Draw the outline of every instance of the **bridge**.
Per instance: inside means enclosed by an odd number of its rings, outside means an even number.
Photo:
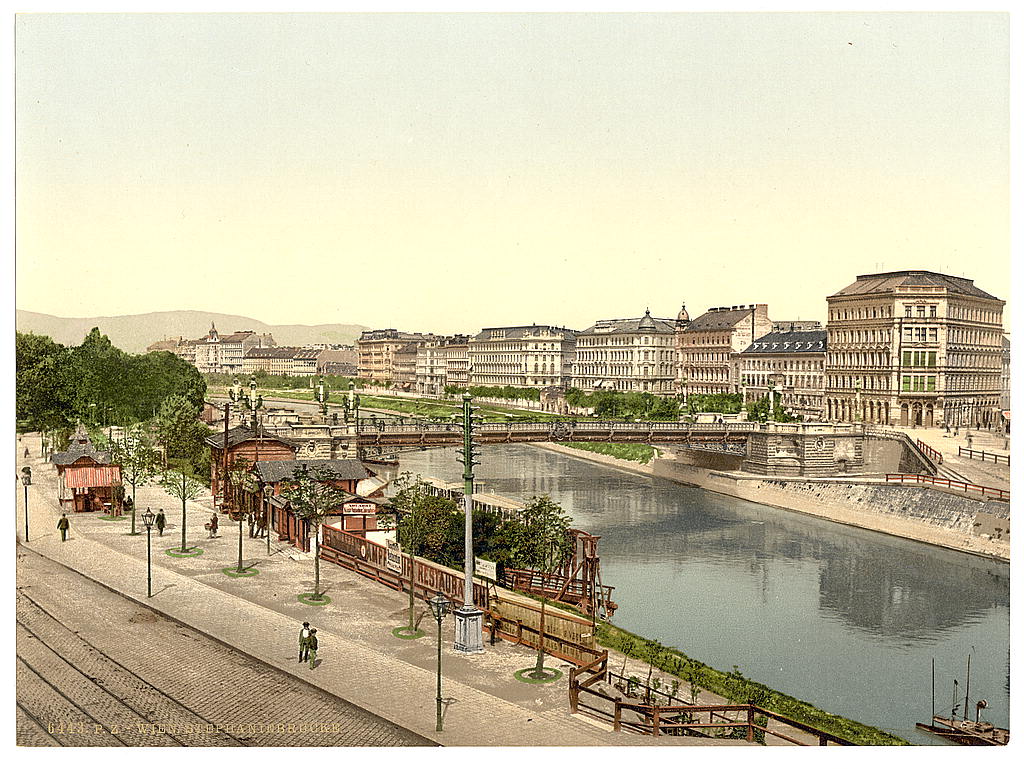
[[[756,422],[702,423],[687,424],[674,422],[596,422],[538,421],[534,422],[484,423],[474,426],[474,441],[481,444],[540,442],[685,443],[695,448],[743,454],[750,433],[765,431],[765,425]],[[357,434],[359,447],[399,448],[461,445],[463,438],[461,425],[449,423],[432,423],[400,424],[362,419]]]

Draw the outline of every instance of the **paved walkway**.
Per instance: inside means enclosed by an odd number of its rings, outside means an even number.
[[[1005,455],[1010,455],[1010,444],[1009,437],[997,432],[960,429],[958,437],[951,432],[948,436],[942,428],[894,428],[902,431],[915,440],[920,440],[934,449],[942,453],[944,465],[969,479],[974,483],[1004,490],[1010,490],[1010,467],[1006,464],[958,456],[958,447]],[[971,436],[971,446],[968,445],[967,436],[968,432]]]
[[[34,485],[29,488],[30,548],[159,613],[221,641],[259,661],[282,670],[422,736],[445,745],[536,746],[652,745],[651,737],[616,732],[586,717],[568,714],[565,676],[554,684],[536,685],[515,681],[513,671],[531,666],[536,654],[510,643],[500,643],[480,655],[460,655],[451,651],[454,622],[450,618],[443,626],[445,722],[443,733],[435,732],[436,623],[417,605],[425,637],[405,642],[392,636],[391,629],[406,624],[408,598],[334,565],[322,564],[322,580],[333,602],[325,607],[307,607],[297,601],[297,595],[312,589],[313,563],[288,557],[297,551],[274,544],[268,558],[265,541],[242,537],[247,562],[261,571],[258,576],[236,579],[221,573],[237,561],[237,527],[222,519],[221,536],[209,540],[201,527],[210,510],[203,502],[188,504],[189,543],[205,550],[196,558],[171,558],[163,550],[180,545],[180,504],[157,487],[139,488],[136,502],[141,509],[163,507],[171,524],[163,538],[153,537],[153,598],[146,599],[146,536],[128,536],[129,520],[100,521],[96,514],[74,514],[70,539],[62,544],[57,530],[56,471],[39,459],[39,437],[27,436],[19,445],[18,466],[24,466],[23,447],[30,446]],[[303,619],[318,627],[322,664],[312,671],[297,662],[295,636]],[[659,737],[655,745],[712,744],[717,741],[699,738]],[[23,536],[22,493],[18,488],[19,536]],[[551,659],[549,665],[567,671],[570,665]]]

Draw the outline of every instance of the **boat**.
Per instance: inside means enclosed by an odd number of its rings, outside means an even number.
[[[965,718],[968,713],[971,655],[967,656],[967,683],[963,700],[964,718],[957,718],[957,711],[960,706],[957,691],[959,684],[954,678],[953,700],[954,704],[949,717],[935,715],[934,664],[934,657],[932,661],[932,716],[930,724],[916,722],[916,728],[962,745],[1008,745],[1010,730],[996,727],[992,723],[980,720],[981,711],[989,706],[985,699],[976,701],[976,712],[974,721]]]
[[[392,454],[388,454],[386,455],[379,455],[371,457],[365,457],[362,461],[369,464],[386,465],[398,465],[399,461],[396,455]]]
[[[959,720],[935,715],[931,724],[917,723],[917,728],[963,745],[1006,745],[1009,740],[1009,730],[996,727],[991,723],[981,721]]]

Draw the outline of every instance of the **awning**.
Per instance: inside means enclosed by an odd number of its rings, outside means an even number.
[[[1003,418],[1009,421],[1011,418],[1011,411],[1009,410],[1003,410],[1002,413]]]
[[[100,488],[122,485],[120,466],[70,467],[65,470],[64,477],[64,484],[66,488]]]

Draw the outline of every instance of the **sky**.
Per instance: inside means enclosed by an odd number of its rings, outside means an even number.
[[[19,15],[15,23],[16,307],[70,318],[187,309],[245,315],[269,323],[349,323],[446,334],[535,322],[582,329],[603,318],[675,315],[684,302],[692,318],[712,306],[767,303],[772,319],[825,319],[826,298],[868,272],[925,268],[973,278],[983,290],[1010,299],[1009,18],[1005,13],[894,13],[845,13],[169,15]]]

